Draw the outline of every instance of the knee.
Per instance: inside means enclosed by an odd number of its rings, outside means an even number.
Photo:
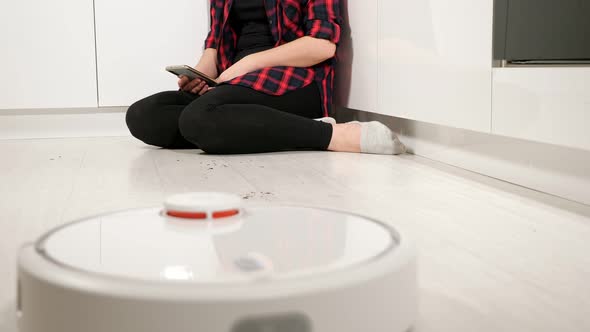
[[[159,142],[158,137],[160,138],[158,121],[153,118],[153,114],[157,104],[154,99],[154,95],[136,102],[129,107],[125,117],[126,123],[131,135],[147,144],[161,147],[165,147],[166,142]]]
[[[185,139],[198,146],[207,153],[214,154],[222,154],[231,153],[228,149],[228,140],[231,129],[227,125],[227,121],[224,121],[224,116],[223,107],[212,104],[207,105],[194,105],[184,110],[179,120],[179,126],[180,132]]]
[[[127,126],[131,134],[135,137],[141,140],[146,136],[146,128],[145,123],[146,119],[146,109],[150,106],[146,99],[141,100],[136,102],[129,107],[126,113],[126,117],[125,118]]]

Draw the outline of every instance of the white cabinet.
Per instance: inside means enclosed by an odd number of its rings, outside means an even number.
[[[486,132],[490,132],[491,104],[492,56],[492,32],[493,0],[379,0],[379,56],[378,113],[449,126]]]
[[[195,65],[202,52],[204,42],[209,26],[209,0],[171,0],[167,1],[155,0],[95,0],[99,94],[99,106],[127,106],[139,99],[159,91],[177,89],[176,78],[163,70],[167,65],[182,64]]]
[[[590,150],[590,88],[590,68],[578,67],[555,67],[551,68],[533,67],[515,67],[511,68],[494,68],[493,93],[493,133],[501,135]]]
[[[93,8],[93,0],[54,0],[50,1],[34,0],[2,0],[0,6],[0,109],[63,108],[97,107],[97,100]]]
[[[344,21],[342,28],[342,38],[338,50],[338,64],[336,69],[335,100],[336,105],[364,111],[377,112],[377,91],[376,87],[378,70],[377,62],[378,38],[376,33],[378,26],[378,0],[345,0],[341,2]]]

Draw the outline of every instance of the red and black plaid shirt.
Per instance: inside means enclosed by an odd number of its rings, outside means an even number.
[[[268,19],[275,42],[276,47],[304,36],[325,39],[337,44],[340,39],[340,31],[341,18],[339,0],[264,0]],[[322,98],[324,114],[329,115],[332,103],[335,59],[330,59],[312,67],[292,67],[284,66],[264,68],[233,79],[224,83],[246,86],[271,95],[282,95],[290,91],[304,87],[314,82],[318,84]],[[211,0],[211,27],[205,42],[205,48],[213,48],[218,50],[219,71],[223,72],[233,64],[238,37],[231,24],[227,24],[233,0]]]

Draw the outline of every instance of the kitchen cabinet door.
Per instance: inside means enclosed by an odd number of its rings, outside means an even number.
[[[0,1],[0,109],[69,108],[97,107],[97,98],[93,8],[93,0],[56,0],[50,1],[32,0]]]
[[[495,68],[493,84],[493,133],[495,134],[574,148],[590,150],[590,134],[588,128],[590,121],[590,68],[584,67],[532,67]]]
[[[378,113],[432,123],[484,132],[490,132],[491,123],[492,39],[493,0],[379,0],[378,97]]]

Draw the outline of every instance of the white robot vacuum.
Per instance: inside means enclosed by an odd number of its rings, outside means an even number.
[[[170,197],[162,207],[131,210],[96,216],[74,222],[48,232],[34,244],[23,247],[19,256],[17,315],[20,332],[362,332],[403,332],[409,330],[417,316],[416,254],[410,242],[399,232],[379,221],[338,211],[294,206],[243,206],[240,197],[221,193],[190,193]]]

